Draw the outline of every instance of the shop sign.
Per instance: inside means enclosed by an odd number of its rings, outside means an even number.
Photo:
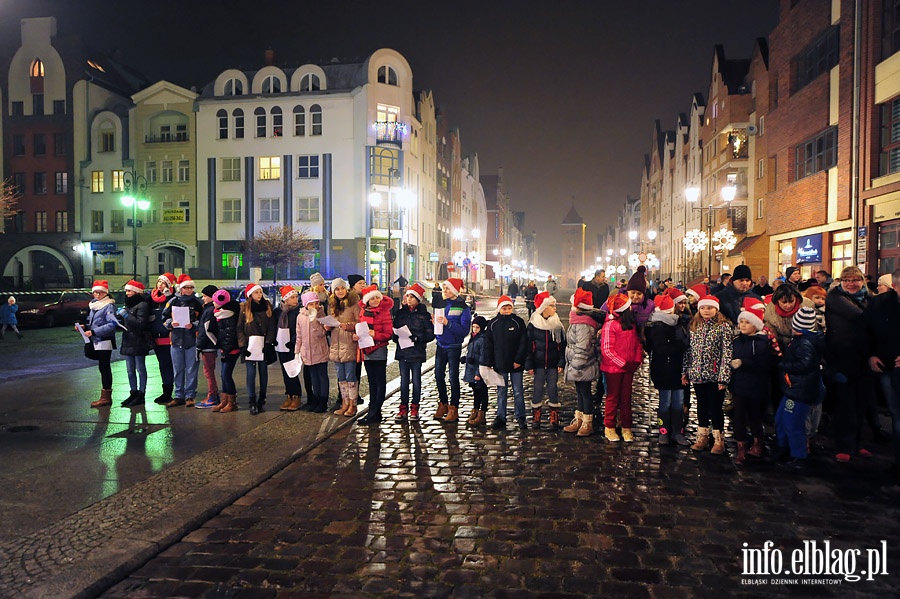
[[[438,252],[430,252],[429,257],[429,261],[432,262],[439,262],[439,256]]]
[[[91,251],[100,252],[117,251],[117,242],[111,241],[113,242],[90,242]]]
[[[822,233],[806,236],[795,239],[795,243],[797,259],[796,260],[798,264],[807,263],[820,263],[822,252],[821,248],[822,244]]]
[[[185,209],[176,208],[172,209],[163,209],[163,223],[186,223],[186,213]]]

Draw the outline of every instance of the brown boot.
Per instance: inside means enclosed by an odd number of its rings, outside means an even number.
[[[478,410],[474,409],[470,412],[469,416],[466,421],[466,424],[470,424],[468,425],[474,424],[478,417]]]
[[[437,409],[432,419],[442,419],[448,414],[449,408],[448,404],[440,402]]]
[[[291,404],[287,407],[286,411],[294,412],[299,410],[301,401],[301,397],[298,395],[291,395]]]
[[[747,451],[747,455],[756,458],[762,457],[763,453],[763,447],[761,439],[755,437],[751,448]]]
[[[581,411],[576,410],[575,415],[573,419],[570,424],[563,428],[563,432],[573,433],[577,433],[580,429],[582,424],[583,414]]]
[[[228,405],[228,394],[221,392],[219,395],[219,403],[212,408],[212,412],[219,412]]]
[[[722,455],[726,453],[724,438],[724,432],[717,430],[713,430],[714,444],[711,450],[711,454],[716,455]]]
[[[444,419],[444,422],[454,423],[458,421],[458,407],[456,406],[450,405],[448,409],[448,413]]]
[[[343,416],[349,407],[349,403],[346,398],[342,397],[341,406],[337,409],[333,411],[333,415],[339,415]]]
[[[583,414],[582,419],[582,423],[577,433],[577,436],[582,437],[589,436],[592,434],[593,430],[592,424],[593,416],[592,414]]]
[[[347,387],[347,383],[343,381],[339,381],[338,384],[339,389],[339,393],[341,400],[341,406],[333,412],[336,415],[344,415],[344,412],[347,410],[349,402],[349,393]]]
[[[232,394],[228,394],[228,404],[224,408],[220,410],[220,413],[226,413],[233,412],[238,410],[236,399],[236,395]]]
[[[476,416],[472,423],[473,425],[477,426],[481,426],[486,425],[486,410],[476,410]]]
[[[97,408],[109,406],[112,404],[112,389],[102,389],[100,393],[100,397],[89,405],[93,408]]]
[[[737,444],[737,452],[734,459],[734,463],[739,466],[743,465],[745,461],[746,457],[746,442],[738,441]]]
[[[355,399],[350,398],[352,399],[348,399],[348,406],[342,415],[345,417],[351,417],[356,416],[357,412],[357,404]]]
[[[279,408],[280,411],[287,411],[291,405],[293,396],[289,394],[286,397],[285,401],[283,402]]]
[[[709,437],[710,429],[707,427],[698,427],[697,437],[695,443],[691,447],[692,450],[697,451],[704,451],[709,445]]]

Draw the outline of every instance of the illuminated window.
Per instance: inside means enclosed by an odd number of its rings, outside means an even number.
[[[47,232],[48,216],[46,211],[35,211],[35,232]]]
[[[55,172],[55,194],[66,194],[68,191],[68,173],[64,172]]]
[[[36,77],[34,78],[43,77],[45,75],[43,62],[39,59],[35,59],[31,67],[31,77]]]
[[[68,232],[68,222],[67,213],[64,211],[57,211],[55,214],[55,228],[56,232]]]
[[[104,192],[104,175],[103,171],[92,171],[91,176],[91,189],[92,193],[100,193]]]
[[[260,157],[259,162],[259,180],[273,180],[280,179],[280,157],[276,156],[272,156],[270,157]]]
[[[111,188],[112,192],[120,192],[124,191],[124,171],[120,170],[112,170],[111,173]]]

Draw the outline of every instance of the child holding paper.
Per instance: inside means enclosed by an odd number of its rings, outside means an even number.
[[[297,358],[294,350],[296,343],[296,325],[300,308],[299,294],[293,286],[285,285],[280,288],[281,304],[273,313],[276,324],[276,350],[281,368],[285,391],[286,399],[279,408],[280,411],[295,411],[299,409],[302,396],[302,388],[299,376],[292,376],[285,368],[285,363],[291,363]]]
[[[338,383],[342,400],[341,408],[335,411],[336,415],[351,417],[356,415],[359,384],[357,374],[357,358],[359,350],[356,338],[355,327],[359,319],[360,310],[358,293],[349,287],[349,282],[337,277],[331,284],[332,294],[329,300],[329,315],[337,319],[340,325],[332,328],[326,326],[326,331],[330,331],[330,341],[329,360],[335,364]]]
[[[421,394],[421,373],[422,365],[426,358],[426,346],[434,337],[434,329],[431,317],[423,301],[424,289],[421,285],[415,283],[406,290],[403,303],[393,318],[394,340],[398,345],[395,355],[400,366],[400,405],[395,421],[402,422],[407,421],[407,415],[411,421],[418,420]],[[403,340],[402,330],[405,326],[409,333],[408,341]],[[410,405],[409,388],[412,381],[413,397]],[[404,347],[408,343],[412,344]]]
[[[274,345],[276,329],[272,306],[264,296],[261,286],[252,282],[246,286],[245,293],[247,300],[242,304],[238,321],[238,341],[245,359],[247,375],[246,379],[251,415],[256,415],[265,402],[268,380],[267,363],[264,353],[264,345]],[[256,377],[258,371],[260,385],[258,399],[256,391]]]
[[[329,381],[327,367],[329,351],[325,328],[317,319],[325,316],[324,312],[320,305],[319,296],[315,291],[307,291],[300,296],[303,309],[298,312],[296,323],[296,344],[294,353],[299,355],[305,368],[310,372],[312,387],[312,394],[308,400],[314,413],[324,413],[327,409],[329,394]]]
[[[83,335],[88,338],[91,347],[86,347],[86,352],[92,350],[91,359],[97,359],[102,383],[100,398],[89,404],[94,408],[110,406],[112,402],[112,382],[111,357],[112,351],[115,347],[115,333],[118,325],[115,313],[114,300],[109,296],[107,280],[95,281],[92,287],[93,300],[89,304],[88,324],[84,329]]]
[[[386,394],[387,345],[393,334],[391,312],[393,305],[393,299],[382,295],[375,284],[363,288],[362,299],[359,305],[361,310],[360,324],[368,328],[369,336],[373,342],[367,348],[360,337],[360,346],[363,350],[369,390],[369,410],[366,417],[357,422],[363,425],[378,425],[382,420],[381,408]]]
[[[169,408],[180,406],[194,407],[198,381],[197,330],[203,305],[195,295],[195,284],[188,274],[181,274],[176,281],[177,295],[170,299],[163,311],[164,324],[170,332],[170,347],[174,376],[174,398],[165,405]]]

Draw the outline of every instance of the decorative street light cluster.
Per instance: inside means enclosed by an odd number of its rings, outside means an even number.
[[[150,202],[145,198],[147,189],[148,181],[144,176],[132,171],[125,171],[123,174],[123,195],[120,202],[125,206],[132,208],[132,217],[127,224],[132,227],[132,260],[133,264],[132,273],[134,279],[138,279],[137,270],[137,228],[142,227],[143,223],[137,219],[137,210],[146,211],[150,206]]]
[[[469,288],[469,271],[478,269],[481,259],[480,254],[474,250],[469,252],[469,241],[476,241],[480,236],[480,229],[474,227],[468,236],[462,228],[456,228],[453,232],[454,239],[465,243],[465,251],[457,251],[454,255],[454,262],[458,268],[465,268],[466,278],[466,287]]]
[[[695,229],[688,231],[682,241],[687,251],[695,255],[703,251],[707,251],[708,270],[706,274],[711,275],[712,254],[714,250],[718,252],[730,251],[736,247],[737,239],[733,231],[727,229],[723,226],[720,230],[712,232],[712,211],[717,210],[729,210],[731,201],[736,197],[737,188],[730,182],[719,191],[726,206],[714,207],[711,202],[708,206],[692,207],[692,210],[700,210],[702,220],[703,210],[707,211],[706,231]],[[684,192],[686,201],[690,203],[698,202],[701,190],[697,187],[687,187]]]

